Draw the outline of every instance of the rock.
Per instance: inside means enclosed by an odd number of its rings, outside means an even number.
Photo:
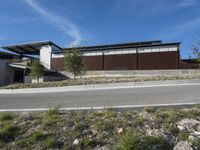
[[[76,138],[73,142],[73,145],[78,145],[79,144],[79,140],[77,139]]]
[[[109,150],[107,146],[102,146],[98,145],[94,150]]]
[[[123,128],[119,128],[117,132],[119,134],[123,133]]]
[[[189,142],[190,141],[193,141],[197,139],[195,136],[191,135],[188,137]]]
[[[177,125],[177,127],[180,131],[184,131],[187,130],[186,127],[185,127],[181,125]]]
[[[195,131],[194,134],[198,136],[200,136],[200,132]]]
[[[168,134],[166,132],[163,136],[165,140],[169,142],[170,145],[175,145],[177,142],[176,138],[174,138],[172,134]]]
[[[66,131],[67,129],[67,127],[63,127],[63,131]]]
[[[21,113],[21,118],[22,118],[26,121],[32,121],[33,119],[32,114],[28,113],[23,113],[22,115]]]
[[[199,121],[192,119],[185,119],[181,120],[181,121],[177,123],[177,128],[178,126],[179,130],[183,131],[181,130],[187,130],[191,132],[195,131],[194,130],[194,126],[197,128],[199,128],[200,124],[200,121]]]
[[[173,150],[193,150],[192,146],[187,142],[186,142],[180,141],[182,142],[178,142],[175,146]]]

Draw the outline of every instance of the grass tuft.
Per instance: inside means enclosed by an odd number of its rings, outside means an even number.
[[[5,142],[6,143],[14,140],[20,131],[20,128],[17,126],[10,124],[7,123],[3,125],[0,130],[0,140],[1,142]]]
[[[14,117],[14,115],[10,113],[6,112],[2,113],[0,115],[0,121],[5,121],[12,120]]]

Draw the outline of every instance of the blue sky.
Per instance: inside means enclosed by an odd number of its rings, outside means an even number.
[[[0,45],[13,44],[21,42],[37,41],[42,40],[51,40],[62,47],[66,47],[72,44],[83,46],[86,45],[93,45],[142,41],[151,40],[162,40],[165,42],[182,42],[181,49],[181,56],[184,58],[188,58],[193,39],[200,37],[200,0],[0,0]]]

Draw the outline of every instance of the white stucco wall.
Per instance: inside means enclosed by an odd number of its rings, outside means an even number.
[[[49,45],[45,46],[43,46],[40,50],[40,62],[45,68],[50,69],[51,67],[51,59],[52,47]]]

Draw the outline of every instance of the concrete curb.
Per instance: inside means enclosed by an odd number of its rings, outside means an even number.
[[[38,88],[17,89],[4,89],[0,90],[0,94],[24,94],[43,93],[49,93],[64,92],[83,91],[101,90],[118,89],[137,88],[143,88],[160,87],[179,86],[187,86],[194,85],[199,86],[200,84],[200,80],[198,79],[194,79],[196,80],[174,80],[156,81],[137,82],[132,82],[114,83],[101,84],[85,85],[70,86],[56,87]]]
[[[136,110],[140,110],[145,108],[146,107],[152,107],[156,109],[161,108],[190,108],[197,105],[200,105],[200,101],[199,103],[180,103],[162,104],[157,104],[139,105],[132,105],[112,106],[108,107],[104,106],[92,107],[79,107],[63,108],[59,108],[60,111],[93,111],[106,109],[110,108],[116,110],[122,110],[120,111],[132,109]],[[34,108],[30,109],[0,109],[0,112],[43,112],[49,110],[49,108]]]

